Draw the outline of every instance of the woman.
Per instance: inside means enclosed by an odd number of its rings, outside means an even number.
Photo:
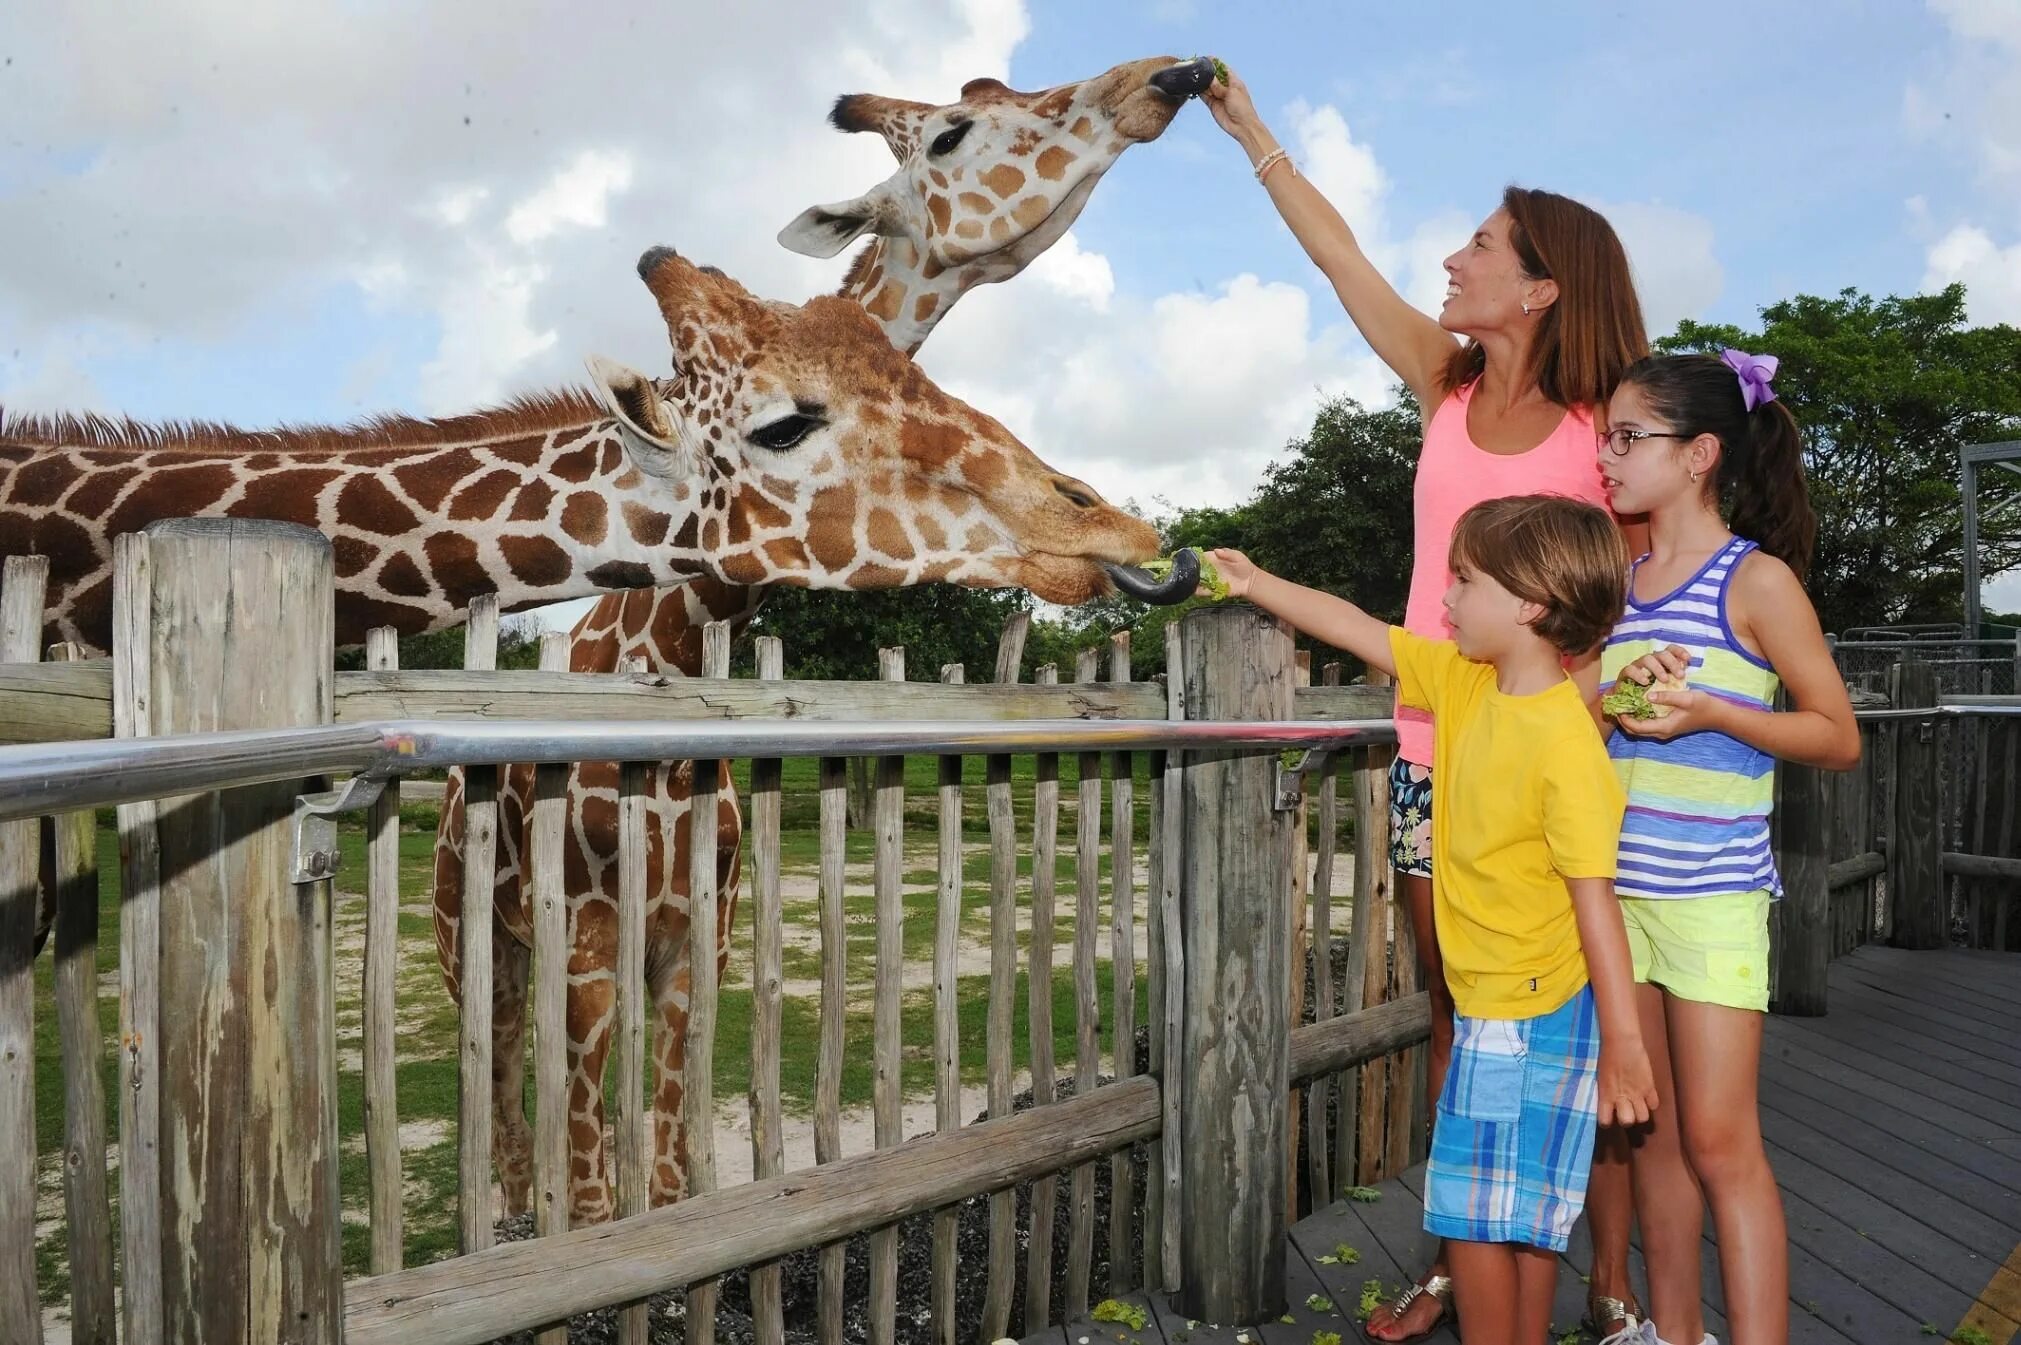
[[[1426,428],[1415,484],[1414,562],[1404,626],[1428,639],[1446,637],[1441,599],[1450,582],[1446,561],[1453,525],[1468,508],[1484,500],[1522,493],[1561,493],[1605,506],[1608,500],[1595,459],[1594,409],[1604,407],[1623,371],[1649,349],[1624,250],[1605,218],[1564,196],[1513,187],[1460,250],[1446,259],[1448,294],[1436,320],[1411,307],[1372,264],[1337,211],[1296,168],[1259,116],[1244,83],[1231,73],[1203,95],[1215,119],[1247,153],[1260,182],[1369,345],[1408,386],[1424,415]],[[1393,861],[1411,911],[1418,957],[1433,1002],[1429,1089],[1439,1096],[1452,1050],[1454,1011],[1435,939],[1430,868],[1432,724],[1422,712],[1398,710],[1399,755],[1391,774]],[[1634,1329],[1641,1315],[1628,1280],[1627,1255],[1632,1205],[1625,1132],[1602,1130],[1586,1202],[1595,1246],[1587,1325],[1603,1338]],[[1429,1334],[1451,1315],[1451,1284],[1443,1245],[1425,1277],[1371,1315],[1365,1331],[1376,1341],[1410,1341]],[[1598,715],[1596,652],[1573,662],[1573,674]],[[1630,536],[1631,554],[1640,554],[1642,537]]]

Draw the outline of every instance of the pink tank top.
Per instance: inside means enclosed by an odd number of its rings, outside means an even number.
[[[1484,500],[1524,494],[1555,494],[1608,506],[1597,461],[1593,419],[1584,407],[1570,407],[1557,427],[1538,446],[1519,454],[1495,454],[1474,444],[1467,429],[1467,405],[1475,385],[1469,384],[1444,397],[1428,424],[1415,476],[1413,566],[1404,626],[1427,639],[1450,639],[1442,601],[1451,580],[1447,559],[1452,533],[1461,514]],[[1396,713],[1400,757],[1428,768],[1432,762],[1433,732],[1430,714],[1400,706]]]

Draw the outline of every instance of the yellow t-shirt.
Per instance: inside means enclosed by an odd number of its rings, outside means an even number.
[[[1570,679],[1536,695],[1512,696],[1498,691],[1494,666],[1466,659],[1451,642],[1429,640],[1393,627],[1389,639],[1398,669],[1398,703],[1431,711],[1434,719],[1432,855],[1437,939],[1457,1012],[1473,1018],[1526,1019],[1556,1011],[1587,983],[1587,969],[1566,878],[1613,878],[1626,799],[1596,726]]]

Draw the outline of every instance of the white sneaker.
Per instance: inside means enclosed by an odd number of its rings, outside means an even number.
[[[1598,1345],[1665,1345],[1657,1335],[1652,1321],[1644,1320],[1635,1326],[1626,1328],[1607,1337],[1600,1341]]]

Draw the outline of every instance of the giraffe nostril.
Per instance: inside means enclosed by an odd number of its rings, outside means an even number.
[[[1092,489],[1076,481],[1062,478],[1055,478],[1054,487],[1057,493],[1076,507],[1082,509],[1093,509],[1098,507],[1099,501]]]

